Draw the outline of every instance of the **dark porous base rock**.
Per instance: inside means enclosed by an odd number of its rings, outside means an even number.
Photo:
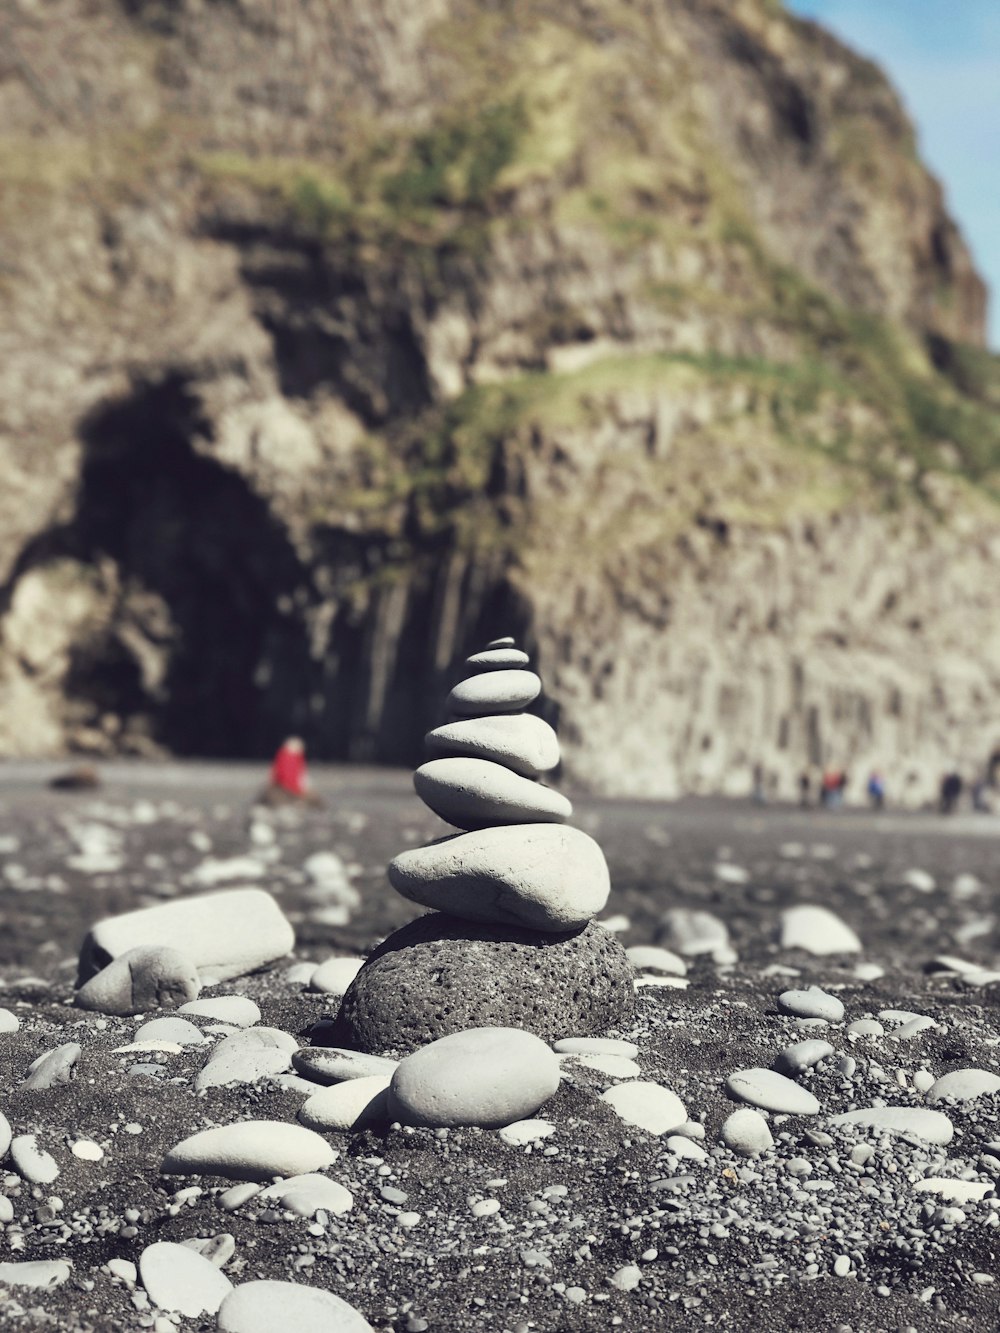
[[[346,993],[328,1042],[374,1053],[411,1051],[437,1038],[473,1027],[504,1026],[522,1028],[549,1042],[567,1036],[600,1034],[631,1019],[634,1008],[634,971],[618,938],[593,921],[581,930],[560,934],[474,923],[441,913],[431,913],[394,932],[374,951]]]

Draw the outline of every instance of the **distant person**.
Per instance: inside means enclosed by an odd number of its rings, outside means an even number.
[[[798,781],[799,799],[799,805],[803,808],[807,808],[811,805],[812,787],[811,775],[808,769],[803,769],[800,773]]]
[[[265,804],[278,805],[299,801],[314,805],[321,804],[311,789],[306,763],[304,742],[298,737],[290,737],[279,747],[272,764],[268,784],[263,797]]]
[[[960,799],[963,788],[963,780],[960,773],[956,770],[952,770],[943,776],[940,787],[939,809],[942,814],[948,815],[954,813]]]
[[[867,784],[867,794],[871,807],[876,810],[883,810],[885,803],[885,784],[883,776],[878,770],[873,770],[869,776]]]
[[[838,769],[830,768],[823,772],[821,780],[820,793],[821,805],[826,808],[835,808],[841,803],[844,783],[843,775]]]
[[[753,766],[752,777],[752,798],[754,803],[762,805],[767,803],[767,796],[765,776],[764,770],[762,764],[757,763]]]
[[[101,786],[101,778],[99,772],[93,765],[85,764],[70,769],[54,776],[49,782],[48,786],[54,790],[69,791],[91,791],[97,789]]]
[[[994,789],[1000,789],[1000,744],[994,748],[990,756],[987,767],[987,775],[986,779],[989,786]]]

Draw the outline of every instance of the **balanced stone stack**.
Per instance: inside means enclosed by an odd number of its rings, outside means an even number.
[[[559,741],[550,725],[526,710],[540,694],[542,683],[512,639],[501,638],[467,660],[470,673],[449,694],[450,720],[425,737],[431,757],[413,775],[417,793],[435,813],[462,831],[396,857],[389,866],[390,884],[407,899],[435,910],[393,934],[375,950],[344,996],[331,1041],[371,1052],[408,1051],[447,1034],[475,1027],[518,1027],[547,1040],[599,1033],[631,1016],[634,1001],[632,969],[618,940],[592,919],[606,904],[610,885],[604,854],[592,837],[564,823],[573,811],[567,798],[538,780],[559,765]]]

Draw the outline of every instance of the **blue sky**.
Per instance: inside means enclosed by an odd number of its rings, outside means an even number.
[[[786,0],[786,7],[794,13],[817,19],[852,47],[878,61],[898,88],[918,129],[923,156],[944,185],[951,209],[972,249],[978,269],[990,286],[990,342],[1000,348],[1000,0]]]

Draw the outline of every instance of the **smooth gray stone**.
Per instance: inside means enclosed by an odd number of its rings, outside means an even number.
[[[247,1028],[259,1022],[261,1015],[259,1007],[254,1001],[243,995],[223,995],[211,997],[203,997],[180,1006],[179,1013],[214,1020],[240,1028]]]
[[[308,1173],[285,1179],[263,1190],[259,1197],[261,1201],[274,1202],[281,1208],[301,1217],[313,1217],[320,1209],[336,1216],[343,1216],[352,1209],[354,1201],[352,1194],[343,1185],[319,1173]]]
[[[790,1079],[772,1070],[753,1068],[736,1071],[727,1078],[727,1087],[730,1093],[739,1100],[772,1112],[796,1115],[816,1115],[820,1109],[819,1102],[813,1094]]]
[[[831,1022],[841,1022],[844,1016],[844,1006],[842,1001],[814,985],[804,989],[797,989],[784,992],[778,996],[777,1005],[782,1012],[804,1018],[819,1018]]]
[[[667,976],[685,977],[687,973],[687,965],[679,955],[661,946],[647,945],[629,947],[626,952],[630,962],[639,972]]]
[[[76,992],[75,1001],[78,1007],[97,1012],[115,1015],[131,1015],[155,1009],[173,1009],[197,997],[201,988],[198,972],[190,958],[179,950],[164,946],[138,946],[115,958]]]
[[[830,1116],[828,1123],[832,1126],[856,1126],[882,1133],[911,1134],[929,1143],[945,1145],[951,1141],[953,1134],[953,1125],[949,1118],[942,1113],[922,1108],[906,1107],[871,1107]]]
[[[775,1068],[781,1073],[793,1075],[811,1067],[833,1054],[834,1048],[830,1043],[819,1039],[807,1039],[784,1049],[775,1060]]]
[[[560,933],[583,925],[604,909],[610,890],[610,878],[604,855],[596,841],[578,829],[545,823],[493,827],[457,835],[400,854],[388,866],[388,877],[394,889],[409,900],[469,920],[518,925]]]
[[[927,1101],[932,1103],[947,1098],[951,1098],[961,1101],[971,1101],[981,1096],[994,1094],[1000,1089],[1000,1077],[991,1072],[975,1068],[967,1068],[949,1072],[938,1078],[926,1094]]]
[[[160,1165],[162,1174],[210,1174],[241,1180],[270,1180],[275,1176],[289,1176],[321,1170],[336,1159],[337,1154],[321,1136],[303,1126],[277,1121],[246,1120],[205,1130],[188,1137],[169,1150]]]
[[[69,1082],[73,1076],[77,1062],[81,1054],[81,1045],[75,1042],[68,1042],[44,1054],[35,1061],[29,1075],[22,1084],[22,1088],[29,1090],[39,1090],[46,1089]]]
[[[885,1035],[885,1027],[875,1019],[858,1019],[847,1025],[846,1032],[866,1039],[879,1039]]]
[[[644,1080],[618,1084],[600,1094],[600,1100],[610,1106],[622,1121],[657,1136],[677,1132],[687,1119],[687,1111],[676,1093],[658,1083]]]
[[[787,909],[781,913],[780,947],[784,949],[800,949],[815,956],[825,956],[861,952],[862,945],[854,931],[829,909],[816,905],[803,904]]]
[[[726,1146],[744,1156],[750,1157],[759,1155],[771,1149],[774,1142],[768,1123],[758,1111],[748,1107],[744,1107],[731,1113],[724,1122],[721,1132],[721,1139]]]
[[[6,1116],[0,1111],[0,1161],[5,1157],[10,1147],[13,1135],[11,1126]]]
[[[35,1134],[15,1135],[10,1144],[10,1157],[16,1173],[31,1184],[49,1184],[59,1176],[59,1168],[55,1159],[47,1152],[39,1147]]]
[[[225,1264],[234,1256],[236,1249],[235,1237],[229,1233],[219,1233],[209,1238],[194,1237],[181,1242],[186,1247],[193,1250],[209,1261],[217,1268],[224,1268]]]
[[[527,667],[530,660],[528,654],[521,650],[514,647],[505,647],[484,650],[471,656],[466,659],[466,665],[470,667],[477,672],[493,671],[503,669],[518,669]]]
[[[72,1271],[72,1266],[68,1261],[59,1259],[13,1262],[0,1262],[0,1284],[18,1287],[45,1289],[61,1285],[67,1281]]]
[[[240,1284],[224,1301],[218,1313],[218,1333],[273,1333],[277,1330],[286,1329],[299,1333],[374,1333],[372,1327],[356,1309],[330,1291],[297,1283],[270,1280],[256,1280]]]
[[[342,1048],[307,1047],[296,1050],[292,1057],[293,1067],[308,1078],[319,1084],[330,1084],[372,1076],[391,1076],[398,1062],[388,1058]]]
[[[492,760],[526,777],[534,778],[555,768],[560,760],[560,748],[556,733],[549,724],[532,714],[515,713],[464,719],[447,723],[427,733],[425,743],[432,754],[444,756],[461,756]]]
[[[91,928],[82,946],[79,965],[79,980],[81,985],[111,961],[132,948],[153,945],[170,947],[188,955],[201,976],[209,976],[220,982],[255,971],[289,953],[294,948],[294,932],[274,898],[259,888],[243,888],[217,891],[174,900],[100,921]]]
[[[532,1116],[559,1089],[560,1067],[557,1057],[538,1037],[517,1028],[485,1027],[454,1033],[424,1046],[402,1060],[393,1075],[389,1090],[388,1105],[390,1118],[404,1124],[435,1127],[476,1126],[495,1129]]]
[[[214,1056],[204,1065],[195,1078],[195,1089],[199,1090],[239,1083],[254,1083],[263,1079],[275,1076],[289,1069],[291,1056],[288,1051],[272,1046],[258,1046],[249,1048],[224,1050]]]
[[[387,1112],[387,1093],[391,1075],[381,1074],[350,1080],[315,1088],[299,1109],[298,1118],[302,1123],[319,1132],[356,1130],[377,1123],[388,1123],[391,1118]]]
[[[682,955],[690,957],[710,953],[728,946],[729,936],[725,923],[711,913],[700,909],[672,908],[664,915],[662,930],[664,940]]]
[[[198,1027],[183,1017],[171,1016],[151,1020],[138,1028],[134,1035],[134,1042],[149,1041],[159,1041],[168,1042],[183,1046],[191,1046],[202,1045],[206,1039]]]
[[[563,795],[517,774],[497,763],[474,758],[453,757],[432,760],[420,766],[413,775],[414,786],[421,799],[444,820],[460,828],[471,830],[503,824],[551,822],[562,823],[572,814],[572,805]]]
[[[215,1314],[228,1294],[233,1290],[233,1284],[210,1260],[186,1245],[160,1240],[146,1247],[139,1258],[139,1270],[143,1285],[150,1299],[158,1308],[179,1313],[189,1318],[196,1318],[204,1314]]]
[[[473,675],[455,685],[448,696],[447,705],[451,711],[462,716],[472,716],[494,713],[520,711],[533,702],[541,692],[541,681],[536,673],[522,669],[502,669]]]

